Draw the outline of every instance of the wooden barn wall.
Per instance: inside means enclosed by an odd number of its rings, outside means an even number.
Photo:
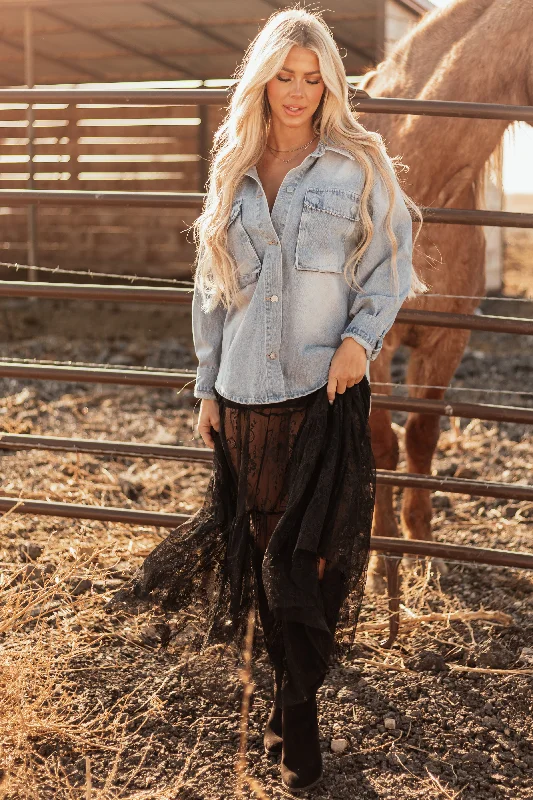
[[[199,106],[40,105],[35,107],[34,146],[34,189],[108,191],[201,191]],[[48,206],[38,208],[38,266],[176,278],[190,280],[194,253],[191,234],[186,229],[194,220],[197,208],[163,209],[83,206],[73,207]],[[20,104],[2,108],[0,119],[0,185],[5,189],[28,189],[28,154],[26,108]],[[27,236],[27,210],[22,207],[0,207],[0,261],[24,264],[28,261]],[[224,109],[207,105],[208,143],[222,118]],[[28,272],[0,267],[1,279],[23,279]],[[68,281],[75,277],[41,272],[38,279]]]

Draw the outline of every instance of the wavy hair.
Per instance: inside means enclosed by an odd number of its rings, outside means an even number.
[[[395,193],[394,181],[401,162],[399,156],[392,158],[388,155],[381,133],[366,130],[357,120],[358,115],[350,105],[348,84],[343,62],[331,32],[319,13],[293,8],[274,13],[247,49],[244,58],[233,75],[236,79],[226,115],[214,136],[204,209],[192,225],[197,250],[195,277],[202,296],[202,304],[205,311],[210,311],[221,302],[227,309],[234,301],[239,307],[243,300],[238,284],[237,267],[227,248],[227,227],[235,191],[246,171],[257,163],[263,154],[267,139],[271,116],[265,85],[279,72],[290,49],[296,45],[313,51],[318,57],[321,74],[325,86],[320,103],[313,117],[313,132],[324,139],[349,151],[364,170],[365,181],[360,200],[362,234],[357,246],[344,265],[344,276],[349,283],[361,289],[356,279],[357,266],[369,246],[373,233],[373,222],[367,205],[377,169],[386,186],[390,202],[385,224],[392,246],[391,270],[397,295],[398,291],[397,253],[398,244],[390,223]],[[414,240],[418,238],[422,224],[422,215],[419,208],[400,186],[400,190],[406,203],[420,222]],[[429,288],[420,280],[413,267],[409,299]]]

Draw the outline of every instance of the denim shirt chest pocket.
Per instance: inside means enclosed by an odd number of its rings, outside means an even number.
[[[243,210],[241,197],[233,202],[228,222],[227,233],[228,248],[236,263],[238,276],[238,283],[241,288],[253,282],[258,280],[262,264],[243,223],[242,215]]]
[[[338,188],[309,188],[305,192],[301,217],[299,225],[296,248],[295,267],[300,270],[342,273],[348,254],[348,239],[353,246],[353,237],[360,214],[360,193]]]

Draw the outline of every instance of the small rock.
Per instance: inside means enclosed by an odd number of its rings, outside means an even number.
[[[523,647],[520,653],[519,660],[521,663],[529,665],[533,665],[533,647]]]
[[[169,626],[163,622],[157,622],[152,624],[148,624],[142,627],[140,631],[140,637],[142,641],[150,646],[155,646],[159,645],[164,646],[169,642],[171,630]]]
[[[44,585],[43,576],[43,571],[36,565],[31,563],[26,565],[23,569],[21,577],[25,581],[29,581],[35,584]]]
[[[19,551],[22,561],[27,562],[36,560],[40,557],[44,549],[42,546],[34,542],[26,542],[19,546]]]
[[[351,691],[346,687],[342,687],[337,694],[337,699],[343,702],[350,702],[355,700],[356,696],[355,692]]]
[[[124,581],[120,579],[116,578],[107,578],[104,580],[95,580],[93,583],[93,589],[98,593],[104,593],[111,590],[111,591],[123,586]]]
[[[127,476],[124,473],[119,476],[119,481],[120,489],[127,498],[133,501],[137,501],[144,488],[144,482],[140,477],[134,478]]]
[[[451,508],[452,504],[449,496],[438,492],[435,492],[432,497],[432,504],[433,508],[437,509],[444,508]]]
[[[334,689],[330,687],[325,690],[324,694],[326,698],[330,699],[334,697],[336,693]]]
[[[331,751],[336,754],[342,754],[348,749],[349,745],[348,739],[340,738],[338,739],[331,739]]]
[[[483,644],[479,653],[475,657],[476,662],[475,666],[486,668],[499,669],[505,669],[512,666],[516,658],[514,654],[504,646],[495,640],[491,640]]]
[[[477,470],[467,466],[461,465],[457,467],[453,477],[459,478],[470,479],[474,479],[479,477],[479,473]]]
[[[384,723],[385,729],[390,730],[395,730],[396,728],[396,723],[395,718],[391,717],[385,717],[384,719]]]
[[[90,579],[82,579],[76,583],[70,593],[73,597],[79,596],[91,590],[93,584]]]
[[[449,670],[449,668],[443,657],[438,653],[426,650],[422,650],[416,657],[407,662],[406,666],[410,669],[417,671],[440,671]]]

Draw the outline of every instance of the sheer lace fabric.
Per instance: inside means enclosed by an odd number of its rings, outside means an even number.
[[[370,386],[366,377],[337,396],[330,406],[325,386],[301,398],[268,405],[240,405],[217,395],[221,421],[219,433],[212,429],[215,443],[213,469],[201,509],[173,531],[152,551],[134,576],[128,589],[140,598],[158,594],[163,602],[182,607],[194,599],[204,599],[209,617],[203,644],[218,641],[242,643],[249,608],[256,604],[260,614],[267,650],[275,667],[283,676],[282,694],[284,703],[301,703],[325,676],[335,640],[335,632],[344,603],[345,620],[355,631],[365,586],[375,494],[375,468],[368,422],[370,407]],[[325,568],[319,580],[319,559],[325,559]]]

